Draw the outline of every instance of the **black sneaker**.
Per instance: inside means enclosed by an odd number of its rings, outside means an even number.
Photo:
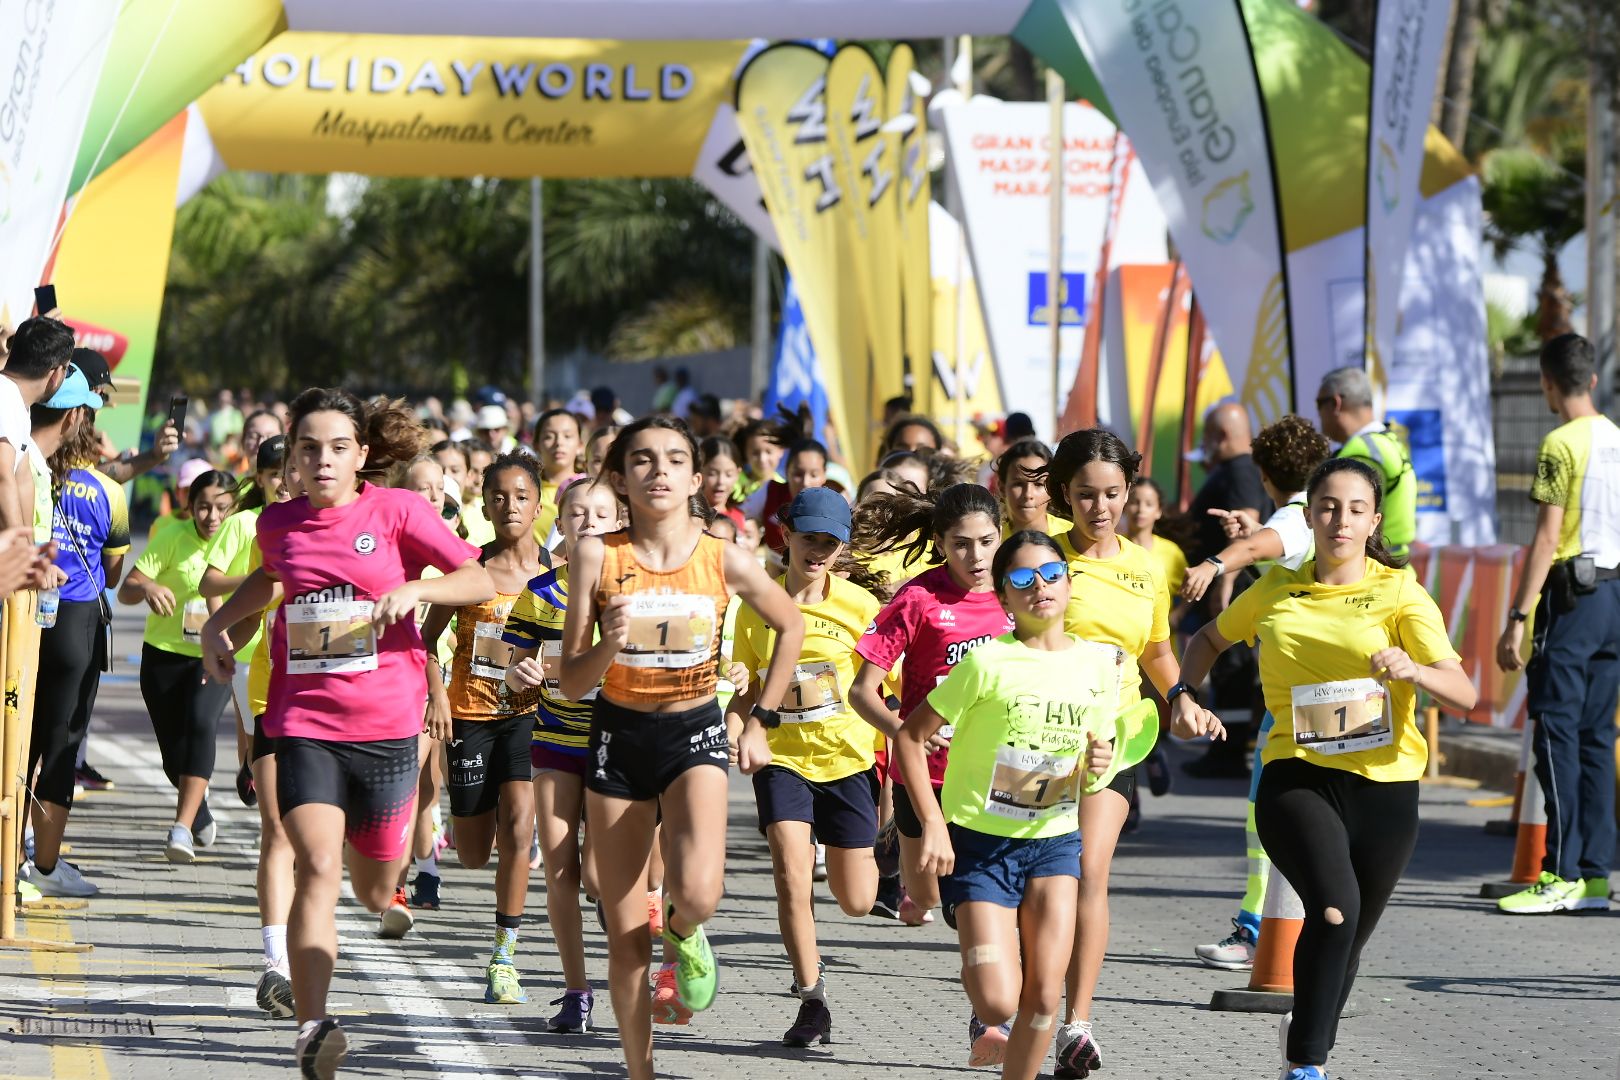
[[[800,997],[800,989],[795,976],[790,983],[789,995],[796,998]],[[825,974],[825,961],[821,959],[818,963],[818,979]]]
[[[93,766],[87,762],[75,770],[75,784],[87,790],[114,790],[115,783],[103,775]]]
[[[441,880],[439,876],[419,871],[412,883],[411,907],[420,910],[436,910],[440,908],[440,892]]]
[[[898,920],[903,893],[900,876],[896,875],[880,877],[875,901],[869,915]]]
[[[257,806],[258,798],[251,768],[251,763],[243,762],[236,779],[236,789],[240,799],[244,806],[252,808]]]
[[[310,1021],[303,1024],[295,1046],[295,1055],[301,1075],[308,1080],[333,1080],[347,1053],[346,1036],[336,1020],[327,1018],[317,1021]]]
[[[1166,795],[1172,788],[1172,774],[1169,767],[1168,756],[1161,743],[1153,749],[1143,764],[1143,769],[1146,775],[1150,793],[1156,797]]]
[[[831,1014],[824,1000],[816,998],[803,1000],[795,1022],[783,1036],[782,1044],[788,1047],[805,1048],[818,1041],[824,1045],[831,1042]]]
[[[899,832],[892,816],[880,829],[874,845],[874,855],[880,877],[892,877],[898,875],[900,870]]]

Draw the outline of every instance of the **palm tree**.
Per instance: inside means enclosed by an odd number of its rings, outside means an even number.
[[[1573,300],[1561,276],[1556,257],[1565,244],[1583,230],[1584,192],[1581,157],[1559,162],[1529,149],[1505,148],[1490,152],[1483,161],[1483,206],[1486,216],[1485,237],[1498,258],[1530,242],[1543,262],[1539,288],[1535,330],[1543,342],[1569,330]]]

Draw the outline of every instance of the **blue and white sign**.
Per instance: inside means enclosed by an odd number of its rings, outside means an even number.
[[[808,403],[817,430],[823,430],[827,422],[828,406],[827,394],[818,372],[816,357],[793,278],[789,275],[786,280],[780,333],[772,373],[762,402],[766,417],[773,416],[779,406],[791,412]]]
[[[1059,287],[1060,326],[1084,326],[1087,298],[1085,273],[1073,273],[1064,271],[1061,275]],[[1029,271],[1026,309],[1028,326],[1051,326],[1051,306],[1047,297],[1048,271]]]

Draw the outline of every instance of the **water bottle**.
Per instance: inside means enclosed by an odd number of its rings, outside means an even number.
[[[49,629],[56,625],[59,607],[60,591],[57,587],[39,591],[36,613],[36,623],[40,628]]]

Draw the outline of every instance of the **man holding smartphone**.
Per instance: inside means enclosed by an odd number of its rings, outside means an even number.
[[[1596,409],[1591,396],[1597,379],[1593,346],[1572,332],[1547,341],[1540,354],[1541,384],[1546,402],[1563,423],[1542,441],[1530,496],[1538,505],[1536,530],[1498,649],[1497,662],[1505,672],[1519,669],[1526,621],[1534,600],[1535,627],[1527,672],[1529,716],[1534,723],[1535,770],[1546,801],[1546,851],[1538,882],[1499,901],[1499,910],[1513,915],[1609,909],[1609,864],[1615,848],[1616,706],[1620,688],[1620,428]]]

